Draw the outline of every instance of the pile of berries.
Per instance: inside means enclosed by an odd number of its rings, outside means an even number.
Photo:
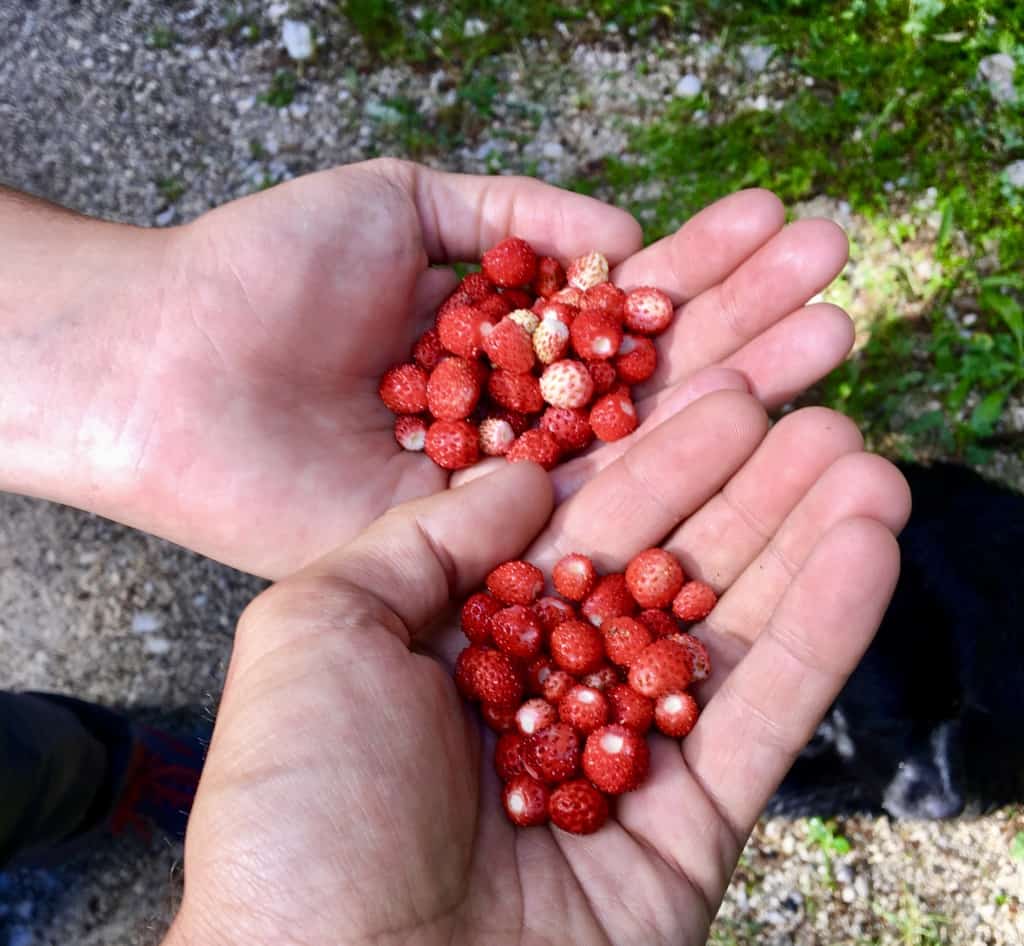
[[[483,254],[481,271],[468,274],[437,311],[435,326],[421,336],[412,350],[411,361],[389,368],[378,389],[384,404],[396,414],[395,439],[405,450],[423,450],[438,465],[450,471],[466,467],[485,456],[505,456],[511,461],[531,460],[551,470],[562,458],[585,449],[595,439],[612,442],[632,432],[638,424],[630,387],[651,378],[658,360],[653,339],[671,324],[675,310],[669,297],[657,288],[641,287],[625,292],[609,282],[608,260],[596,251],[573,260],[565,269],[553,257],[539,257],[526,241],[510,236]]]
[[[638,788],[648,775],[649,750],[644,736],[652,726],[669,737],[684,738],[697,721],[698,705],[686,688],[710,675],[709,655],[699,639],[679,626],[705,619],[717,602],[715,591],[703,581],[687,580],[677,558],[656,547],[638,554],[623,572],[599,576],[590,557],[576,553],[564,557],[553,569],[552,584],[561,597],[545,595],[545,577],[538,567],[519,559],[500,565],[486,577],[487,590],[472,594],[461,609],[461,625],[469,643],[456,660],[455,683],[464,698],[479,703],[484,722],[499,734],[493,763],[503,783],[503,805],[510,820],[522,828],[551,822],[570,833],[587,834],[598,830],[609,817],[610,798]]]

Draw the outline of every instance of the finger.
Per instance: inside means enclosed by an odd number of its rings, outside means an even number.
[[[694,297],[720,282],[783,227],[786,214],[781,201],[768,190],[750,189],[727,196],[700,211],[673,234],[658,241],[628,259],[612,273],[613,282],[625,289],[646,285],[660,287],[678,304]]]
[[[602,571],[620,570],[638,551],[657,543],[680,522],[713,496],[750,456],[767,431],[768,419],[758,402],[745,393],[722,391],[707,395],[648,434],[558,508],[547,530],[530,549],[529,558],[547,570],[563,555],[574,550],[590,555]]]
[[[453,269],[446,267],[429,267],[420,275],[414,291],[413,308],[417,321],[426,327],[433,323],[436,311],[458,284],[459,278]]]
[[[524,177],[463,175],[437,171],[418,165],[389,159],[376,164],[383,174],[406,189],[415,202],[421,222],[425,246],[431,262],[440,263],[479,260],[483,252],[508,235],[516,235],[528,241],[539,254],[554,256],[564,260],[598,248],[613,264],[628,257],[642,247],[642,231],[636,220],[627,212],[591,198]]]
[[[801,749],[805,745],[867,647],[880,622],[895,587],[899,569],[899,546],[888,527],[872,520],[856,519],[839,523],[819,541],[748,654],[724,682],[681,747],[686,762],[736,836],[744,838]]]

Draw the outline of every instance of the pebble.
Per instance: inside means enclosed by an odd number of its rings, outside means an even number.
[[[161,637],[147,637],[144,642],[144,650],[148,653],[154,655],[163,655],[167,653],[171,650],[171,643],[168,639]]]
[[[686,74],[676,83],[675,90],[676,95],[686,98],[690,98],[695,97],[701,93],[703,87],[700,78],[693,74]]]
[[[1017,93],[1014,83],[1016,64],[1012,56],[1006,53],[997,53],[985,57],[980,60],[978,69],[979,77],[987,83],[991,95],[998,102],[1004,104],[1011,104],[1017,101]]]
[[[739,55],[747,71],[754,74],[759,74],[764,71],[774,53],[774,45],[744,44],[739,47]]]
[[[156,631],[162,628],[164,623],[164,618],[159,613],[148,611],[139,611],[132,617],[131,628],[134,633],[141,634],[148,634]]]
[[[313,36],[311,27],[303,21],[284,19],[282,27],[282,41],[289,55],[293,60],[301,62],[312,58],[314,51]]]
[[[1013,162],[1005,167],[1003,172],[1009,184],[1015,188],[1024,189],[1024,158]]]

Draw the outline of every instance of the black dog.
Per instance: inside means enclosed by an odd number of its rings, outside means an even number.
[[[944,818],[1024,800],[1024,496],[990,483],[970,470],[950,465],[901,466],[913,493],[913,514],[900,539],[902,570],[896,592],[875,640],[805,751],[801,754],[768,807],[771,815],[830,815],[884,811],[897,818]]]

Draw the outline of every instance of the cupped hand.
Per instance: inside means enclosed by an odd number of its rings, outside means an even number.
[[[641,251],[641,229],[628,214],[594,200],[524,178],[457,176],[390,159],[317,173],[224,206],[171,233],[164,257],[164,284],[155,299],[160,327],[131,401],[131,413],[106,425],[119,431],[116,454],[103,462],[129,462],[134,486],[97,510],[268,578],[287,574],[353,537],[389,507],[445,488],[449,477],[423,455],[402,452],[392,438],[392,417],[377,397],[378,380],[389,365],[408,359],[412,344],[457,279],[446,264],[473,259],[509,232],[520,235],[544,253],[567,258],[597,247],[619,266],[613,276],[620,285],[658,284],[681,305],[680,318],[659,344],[662,367],[638,395],[644,433],[700,395],[719,388],[751,389],[767,406],[781,403],[821,377],[845,356],[853,339],[849,320],[838,308],[806,301],[830,282],[846,260],[846,237],[828,221],[803,221],[784,228],[780,202],[766,191],[740,192],[699,213],[674,235]],[[568,495],[622,452],[622,444],[599,448],[563,467],[555,478],[559,496]]]
[[[897,578],[898,550],[894,537],[910,511],[906,484],[892,465],[865,453],[851,423],[822,408],[795,412],[769,430],[763,407],[746,393],[717,392],[700,399],[647,434],[563,503],[553,517],[551,480],[531,464],[510,465],[458,488],[396,508],[353,541],[261,595],[242,618],[209,757],[186,839],[184,904],[166,943],[434,944],[703,944],[744,841],[766,801],[835,696],[877,627]],[[724,594],[707,622],[695,629],[711,650],[714,672],[697,693],[703,715],[682,744],[654,735],[650,780],[618,801],[614,819],[593,836],[575,837],[549,826],[522,830],[506,822],[491,761],[494,737],[458,699],[449,670],[462,643],[449,603],[473,590],[496,563],[522,554],[548,569],[564,551],[587,551],[604,570],[619,569],[637,552],[656,543],[675,551],[690,574],[709,581]]]

